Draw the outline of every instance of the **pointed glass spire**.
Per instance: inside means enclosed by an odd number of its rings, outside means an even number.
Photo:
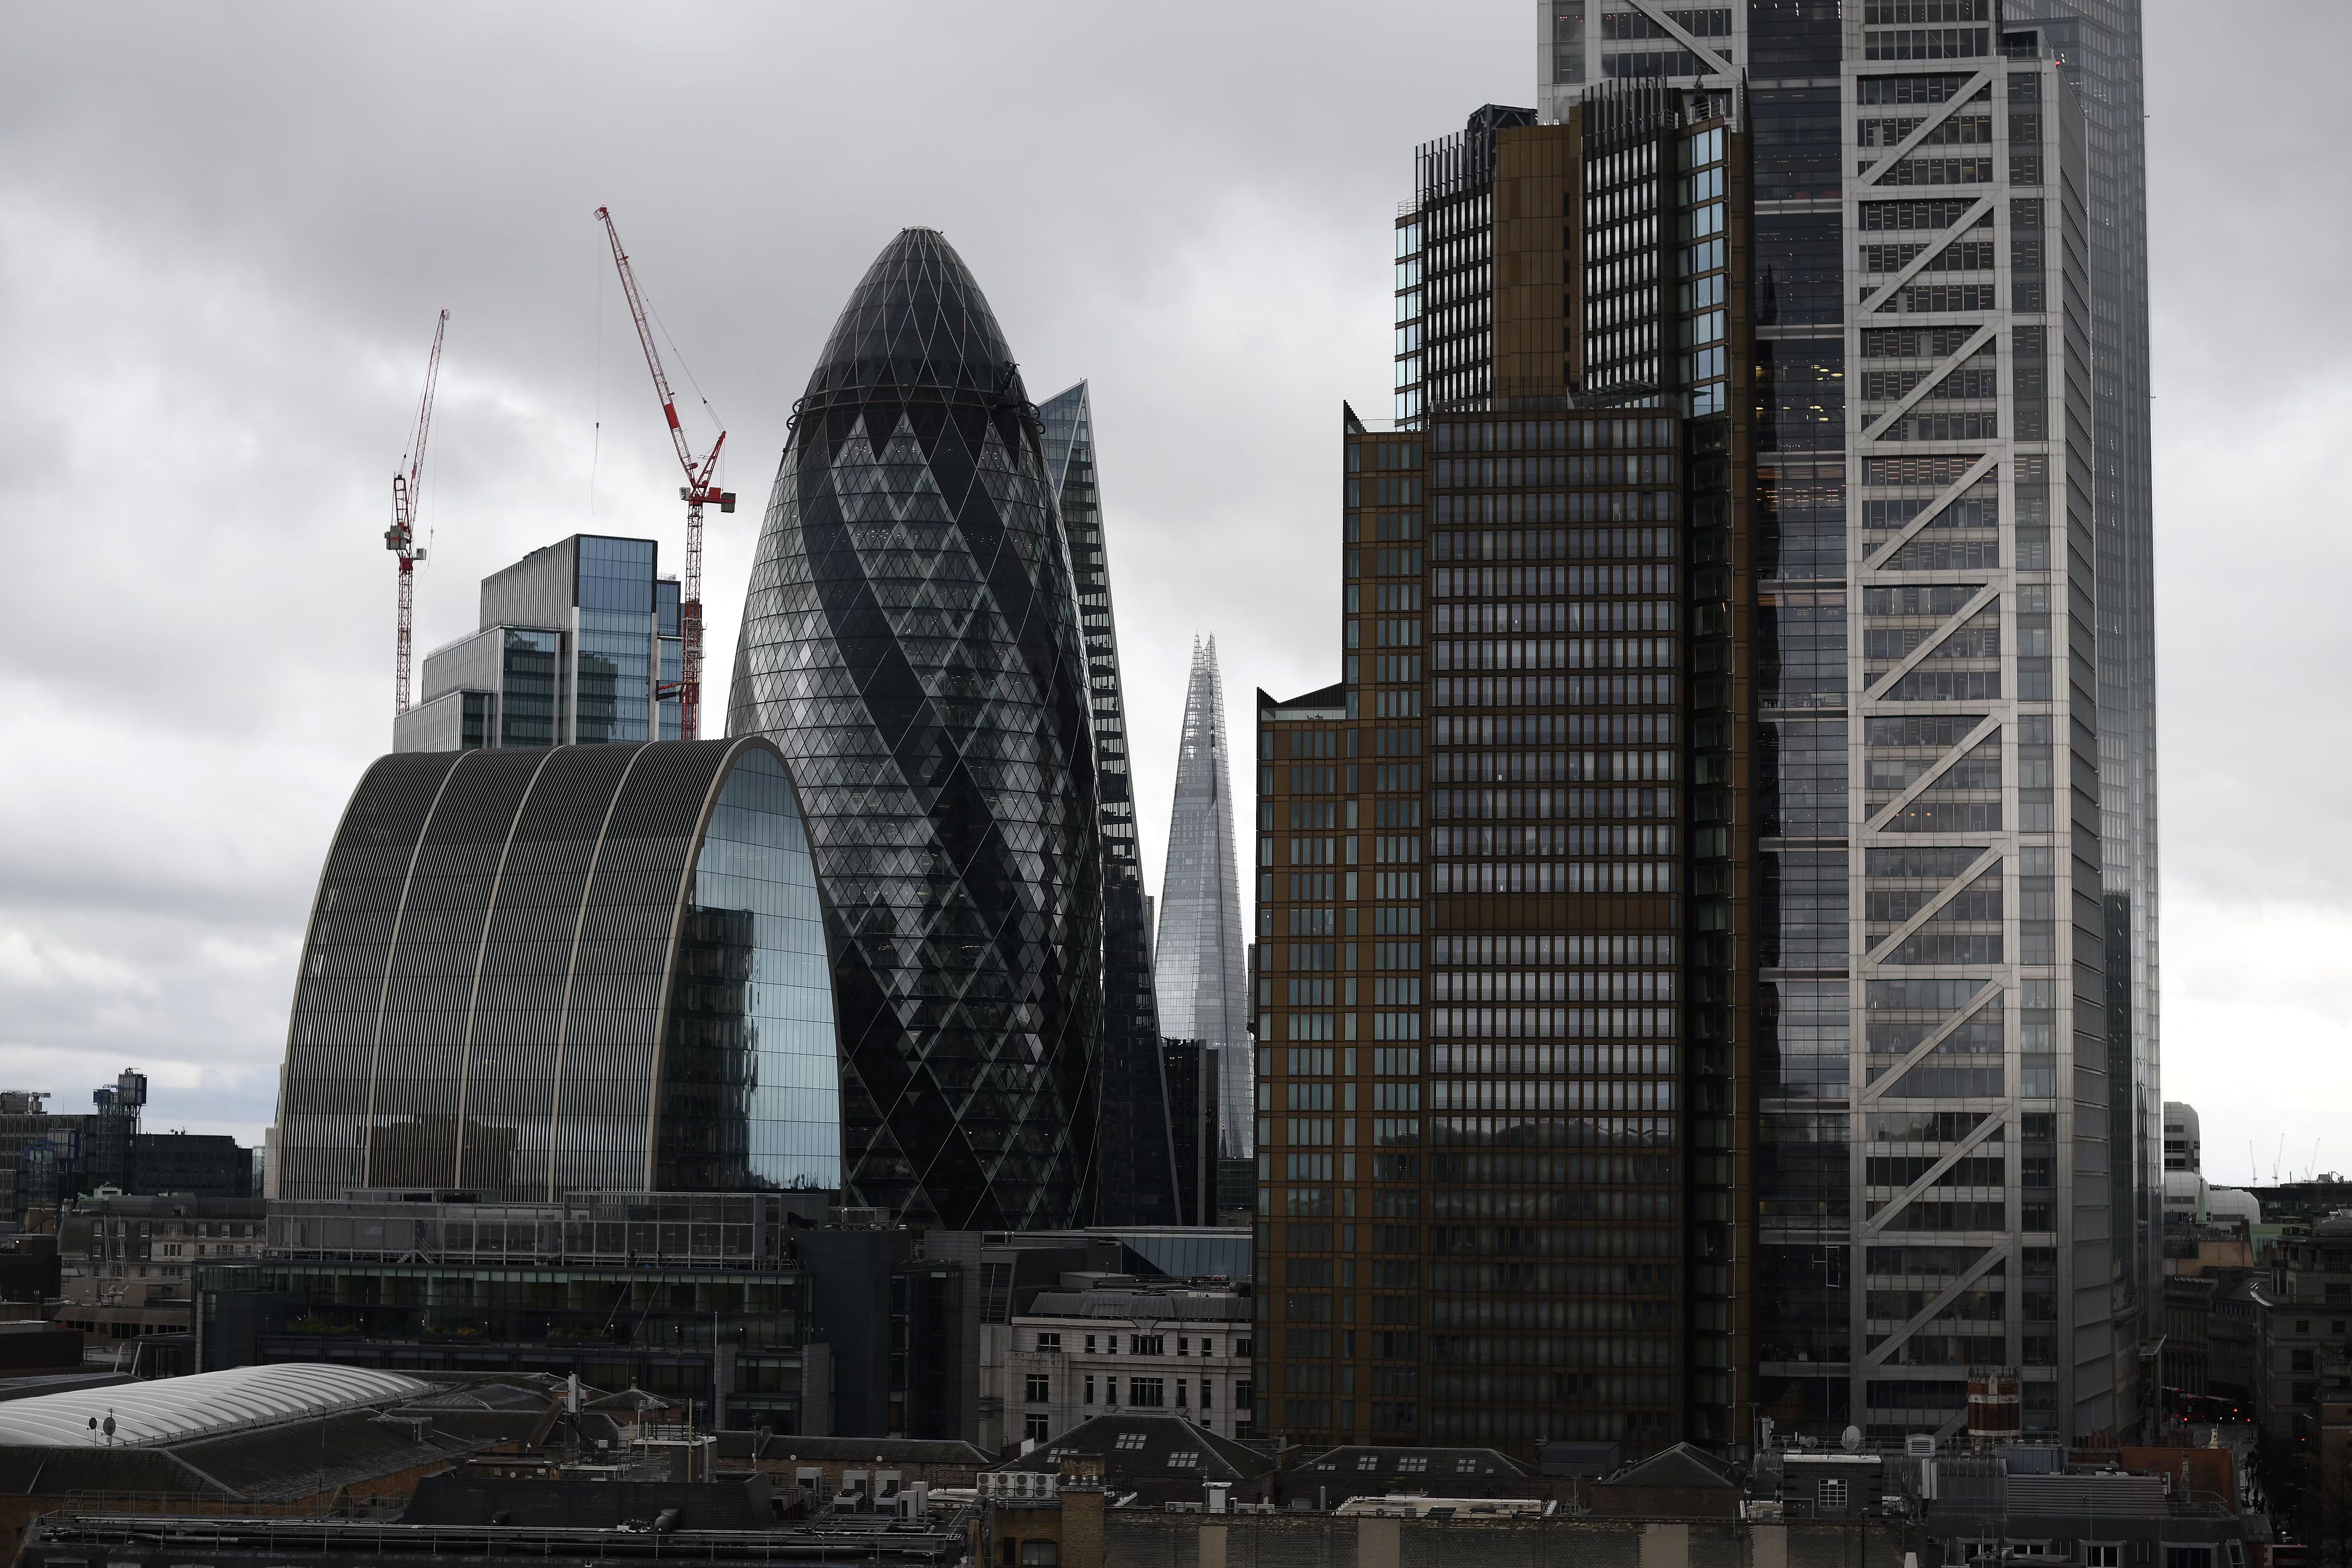
[[[1222,694],[1213,638],[1195,645],[1183,721],[1156,943],[1157,980],[1162,1029],[1171,1039],[1189,1039],[1217,1047],[1220,1156],[1228,1160],[1247,1159],[1255,1151],[1254,1065],[1249,1048],[1247,985]]]

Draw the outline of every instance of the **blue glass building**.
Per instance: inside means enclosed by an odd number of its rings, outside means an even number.
[[[908,228],[884,248],[843,310],[794,416],[758,547],[731,688],[730,733],[772,738],[792,770],[824,888],[841,1023],[845,1200],[950,1228],[1038,1228],[1086,1219],[1095,1174],[1104,901],[1095,742],[1073,568],[1038,419],[994,316],[964,263],[937,232]]]
[[[418,706],[394,719],[394,750],[406,752],[677,739],[681,728],[675,686],[680,678],[679,584],[657,575],[657,545],[652,540],[576,534],[539,551],[482,581],[479,629],[425,655]]]
[[[326,860],[302,955],[281,1086],[274,1197],[337,1198],[352,1188],[459,1188],[502,1199],[551,1199],[580,1190],[733,1191],[838,1187],[840,1161],[834,1016],[817,886],[802,818],[780,755],[766,742],[747,740],[392,753],[372,765],[353,795]]]

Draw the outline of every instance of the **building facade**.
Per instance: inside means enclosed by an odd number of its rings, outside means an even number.
[[[192,1324],[191,1306],[195,1269],[220,1260],[260,1258],[265,1245],[265,1204],[256,1196],[126,1195],[108,1193],[70,1201],[59,1215],[56,1240],[62,1300],[57,1320],[97,1340],[125,1340],[150,1333],[188,1333]]]
[[[1752,1444],[1761,1418],[1807,1433],[1956,1431],[1971,1364],[2020,1367],[2028,1429],[2080,1440],[2135,1426],[2145,1216],[2155,1212],[2152,1026],[2116,1018],[2115,889],[2141,877],[2102,803],[2105,594],[2095,480],[2088,140],[2071,65],[2052,37],[1954,0],[1956,27],[1910,27],[1893,6],[1774,5],[1690,12],[1568,0],[1546,7],[1546,111],[1488,107],[1417,158],[1418,189],[1397,224],[1396,423],[1346,420],[1341,683],[1260,709],[1259,1192],[1265,1428],[1319,1439]]]
[[[482,581],[479,629],[425,655],[417,705],[394,719],[394,751],[443,751],[677,739],[680,721],[676,684],[680,679],[679,584],[656,575],[657,545],[650,540],[574,534]]]
[[[845,306],[794,416],[755,559],[731,690],[730,734],[767,736],[782,750],[805,809],[825,904],[841,1028],[845,1199],[929,1225],[1019,1227],[1070,1225],[1086,1217],[1096,1177],[1103,934],[1102,838],[1086,647],[1066,535],[1035,413],[992,311],[963,261],[935,231],[908,229],[883,250]]]
[[[2147,1334],[2161,1269],[2151,489],[2147,416],[2145,143],[2139,6],[2131,0],[1971,1],[1932,9],[1874,5],[1841,20],[1838,6],[1811,1],[1666,12],[1649,3],[1539,5],[1539,89],[1552,118],[1599,83],[1660,79],[1723,95],[1740,85],[1755,128],[1759,342],[1783,337],[1782,354],[1820,347],[1888,304],[1993,297],[2028,335],[2010,339],[2008,361],[1973,365],[1979,378],[2033,379],[2032,328],[2043,327],[2049,364],[2067,364],[2076,381],[2050,405],[2066,410],[2076,502],[2066,518],[2092,532],[2074,585],[2097,591],[2071,610],[2093,622],[2081,712],[2096,742],[2073,752],[2094,762],[2101,854],[2095,862],[2104,912],[2091,964],[2106,988],[2076,1022],[2109,1042],[2103,1075],[2115,1332],[2124,1347],[2117,1421],[2134,1423],[2130,1342]],[[1855,395],[1843,468],[1786,458],[1759,473],[1775,511],[1798,521],[1870,506],[1862,450],[1907,428]],[[1901,213],[1871,197],[1945,176],[1948,189],[2011,201],[2006,227],[1939,250],[1887,298],[1915,244],[1873,237]],[[1907,110],[1933,77],[2016,52],[2058,61],[2070,92],[2063,106],[1966,104],[1944,115]],[[1914,411],[1930,416],[1966,411],[1966,376],[1939,376]],[[1847,603],[1849,645],[1865,639],[1866,595]],[[1881,331],[1839,346],[1880,360],[1891,341]],[[2076,179],[2061,175],[2051,116],[2061,119]],[[1857,357],[1845,394],[1868,393],[1874,375]],[[2030,390],[2011,394],[2027,412],[2046,401]],[[2030,412],[2003,432],[2031,440]],[[2066,202],[2079,208],[2081,228],[2066,227]],[[1835,391],[1818,405],[1832,412],[1846,399]]]
[[[1180,1180],[1175,1121],[1200,1114],[1198,1106],[1171,1101],[1153,982],[1148,907],[1137,845],[1134,795],[1088,384],[1082,381],[1042,404],[1039,410],[1046,475],[1055,493],[1069,548],[1086,650],[1096,752],[1102,843],[1104,982],[1101,1039],[1097,1048],[1101,1082],[1099,1145],[1093,1223],[1104,1225],[1203,1224],[1200,1183]]]
[[[1163,1031],[1171,1040],[1192,1042],[1200,1058],[1199,1078],[1213,1089],[1217,1144],[1211,1157],[1226,1163],[1246,1162],[1252,1154],[1254,1121],[1244,929],[1241,922],[1241,885],[1235,865],[1230,763],[1214,637],[1193,648],[1160,900],[1155,975]]]
[[[821,1322],[817,1271],[795,1255],[792,1238],[825,1217],[823,1199],[789,1193],[572,1193],[556,1201],[473,1201],[471,1195],[391,1191],[270,1205],[266,1244],[218,1244],[191,1274],[200,1370],[316,1362],[407,1373],[533,1373],[697,1402],[708,1427],[767,1426],[779,1432],[834,1432],[835,1370]],[[863,1406],[865,1390],[850,1387],[851,1403]]]
[[[1129,1279],[1080,1273],[1064,1277],[1058,1288],[1041,1291],[1009,1323],[1009,1351],[988,1370],[992,1394],[1002,1404],[1005,1441],[1050,1442],[1090,1419],[1124,1411],[1174,1415],[1226,1437],[1248,1436],[1253,1405],[1251,1299],[1234,1283]]]
[[[818,893],[803,820],[781,756],[763,740],[394,753],[373,763],[356,790],[328,854],[304,947],[282,1073],[271,1197],[333,1200],[351,1188],[457,1186],[500,1198],[550,1198],[582,1189],[728,1190],[838,1187],[841,1159],[834,1016]]]

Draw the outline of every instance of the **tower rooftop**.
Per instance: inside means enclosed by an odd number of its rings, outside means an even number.
[[[933,389],[1025,398],[1015,363],[988,301],[962,258],[938,231],[925,228],[903,228],[870,266],[840,314],[807,386],[809,403],[881,389]]]

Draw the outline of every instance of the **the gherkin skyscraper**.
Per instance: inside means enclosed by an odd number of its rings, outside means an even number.
[[[784,754],[800,797],[824,893],[841,1037],[844,1202],[888,1207],[916,1225],[994,1228],[1066,1226],[1088,1217],[1097,1118],[1103,900],[1098,803],[1084,648],[1067,546],[1034,409],[992,312],[963,261],[936,231],[905,229],[874,262],[838,320],[792,424],[755,558],[731,689],[730,733],[769,735]]]

